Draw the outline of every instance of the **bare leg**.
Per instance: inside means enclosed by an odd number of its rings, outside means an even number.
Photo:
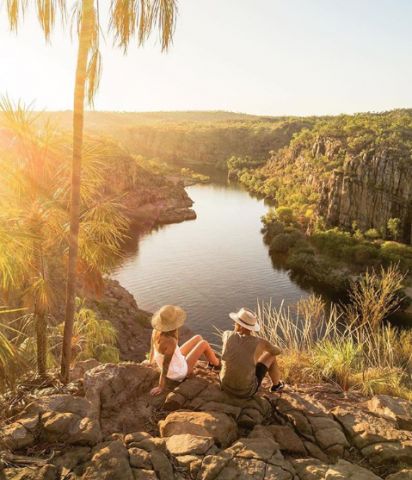
[[[188,366],[188,374],[192,373],[193,370],[200,357],[201,357],[204,353],[210,363],[217,366],[221,363],[219,360],[208,342],[203,340],[197,344],[190,352],[186,357],[186,359]]]
[[[280,381],[280,370],[275,356],[268,353],[264,353],[258,360],[258,362],[262,363],[268,367],[268,374],[273,384],[274,385],[278,385]]]
[[[181,351],[184,356],[188,355],[188,354],[197,344],[203,340],[203,338],[199,335],[195,335],[190,339],[183,344],[180,348]]]

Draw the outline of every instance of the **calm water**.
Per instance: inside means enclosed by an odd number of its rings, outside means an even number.
[[[290,280],[286,272],[274,269],[260,233],[261,225],[260,218],[268,209],[264,202],[253,198],[245,191],[236,186],[212,184],[191,186],[187,190],[193,201],[198,218],[193,221],[169,225],[134,239],[127,248],[126,257],[122,264],[114,271],[113,276],[133,294],[140,308],[152,311],[168,303],[182,306],[188,313],[188,327],[214,341],[213,327],[226,328],[232,325],[227,314],[244,306],[254,309],[258,300],[280,302],[284,299],[286,304],[293,304],[306,293]]]

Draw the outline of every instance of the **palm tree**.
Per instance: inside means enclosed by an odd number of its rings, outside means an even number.
[[[71,149],[67,147],[67,137],[49,127],[39,128],[37,116],[21,106],[12,105],[6,98],[0,104],[2,115],[2,135],[0,143],[0,169],[2,173],[2,181],[0,185],[0,291],[17,306],[25,305],[35,329],[38,374],[45,375],[47,366],[47,332],[50,313],[64,295],[59,288],[67,254],[70,193],[70,171]],[[79,268],[84,285],[100,278],[101,272],[110,267],[119,253],[120,243],[128,227],[117,202],[104,196],[104,169],[111,167],[106,163],[110,153],[100,142],[88,140],[83,149],[84,177],[79,194],[79,212],[82,220],[78,234],[79,240]]]
[[[66,304],[65,322],[61,368],[62,380],[68,382],[71,351],[71,342],[75,309],[79,226],[80,218],[80,194],[83,137],[84,109],[87,88],[87,99],[90,104],[99,85],[101,66],[99,47],[100,28],[98,0],[81,0],[80,7],[72,16],[77,19],[79,38],[74,96],[72,173],[70,215],[69,257],[67,269]],[[115,42],[126,52],[131,40],[136,36],[138,45],[143,45],[154,30],[159,32],[162,51],[167,50],[172,41],[177,11],[177,0],[111,0],[109,32],[113,34]],[[36,4],[38,17],[47,40],[55,22],[56,13],[59,9],[65,19],[66,5],[65,0],[38,0]],[[7,11],[11,29],[17,29],[19,19],[27,7],[27,0],[7,0]]]

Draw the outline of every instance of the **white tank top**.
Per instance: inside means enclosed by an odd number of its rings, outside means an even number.
[[[186,378],[188,371],[188,367],[186,359],[181,352],[179,346],[176,346],[174,353],[171,360],[167,374],[167,378],[177,381],[182,381]],[[154,345],[154,359],[161,370],[162,368],[164,359],[164,355],[158,352]]]

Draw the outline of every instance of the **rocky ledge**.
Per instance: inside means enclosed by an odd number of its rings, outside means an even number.
[[[188,220],[196,219],[196,214],[192,207],[193,203],[186,191],[182,182],[176,184],[172,182],[168,181],[164,184],[158,185],[142,186],[132,191],[127,192],[123,197],[122,202],[125,208],[125,213],[130,220],[132,225],[137,227],[142,230],[149,230],[159,225],[174,223],[179,223]]]
[[[156,383],[159,374],[150,366],[136,363],[104,364],[88,361],[78,365],[74,373],[82,376],[63,390],[48,388],[40,392],[12,418],[3,423],[0,432],[0,479],[53,480],[106,480],[186,479],[209,480],[253,479],[260,480],[326,480],[345,479],[368,480],[412,480],[412,403],[382,395],[367,399],[339,392],[325,386],[295,387],[278,394],[267,393],[266,384],[254,399],[240,400],[229,396],[220,390],[216,376],[201,365],[194,376],[177,385],[170,385],[170,390],[160,397],[151,397],[149,391]]]

